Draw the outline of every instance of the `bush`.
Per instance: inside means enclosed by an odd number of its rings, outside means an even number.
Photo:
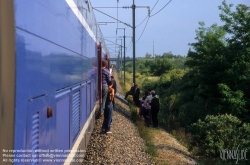
[[[230,115],[227,114],[223,115],[214,116],[210,115],[206,116],[205,121],[198,120],[197,123],[192,124],[191,128],[192,136],[191,144],[191,148],[198,147],[198,155],[201,155],[215,158],[220,156],[220,151],[227,149],[228,150],[236,150],[238,147],[242,149],[249,149],[250,145],[250,124],[242,123],[237,117]]]
[[[141,74],[140,73],[136,73],[135,76],[136,78],[140,78],[141,76]]]

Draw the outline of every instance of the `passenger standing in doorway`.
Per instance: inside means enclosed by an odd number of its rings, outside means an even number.
[[[117,87],[116,82],[113,76],[111,76],[111,80],[113,84],[112,88],[114,89],[114,90],[115,95],[117,91]],[[115,99],[113,99],[113,109],[115,104]]]
[[[108,81],[108,90],[106,102],[105,104],[104,117],[102,128],[102,132],[108,134],[112,134],[112,132],[110,130],[110,126],[112,121],[113,105],[112,100],[113,102],[114,96],[114,89],[112,87],[113,84],[111,80],[109,83]]]
[[[108,69],[107,68],[108,64],[107,60],[102,60],[102,105],[101,109],[102,113],[104,112],[106,99],[107,98],[108,88],[108,84],[111,80],[110,73]]]
[[[157,127],[156,128],[158,127],[158,122],[157,113],[158,115],[160,105],[159,104],[159,100],[156,96],[155,92],[150,92],[152,93],[152,97],[153,97],[151,101],[151,111],[152,117],[153,127]]]

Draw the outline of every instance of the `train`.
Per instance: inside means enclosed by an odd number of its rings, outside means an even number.
[[[104,39],[93,12],[90,0],[0,0],[0,50],[1,54],[0,59],[0,104],[1,110],[0,114],[1,158],[1,164],[27,165],[36,164],[51,164],[60,165],[79,164],[82,160],[95,124],[96,118],[100,115],[101,95],[102,86],[101,82],[101,60],[109,60],[109,52],[105,44]]]

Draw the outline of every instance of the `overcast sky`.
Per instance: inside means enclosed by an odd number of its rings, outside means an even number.
[[[186,56],[190,46],[187,44],[195,42],[194,38],[196,37],[195,31],[199,26],[198,22],[203,21],[206,25],[208,27],[215,23],[221,25],[222,23],[220,20],[219,15],[221,11],[217,7],[222,4],[222,0],[144,0],[134,0],[137,7],[136,10],[136,17],[135,21],[136,29],[136,57],[144,57],[146,53],[153,54],[153,46],[154,48],[154,54],[161,55],[165,52],[171,52],[176,55]],[[120,45],[121,40],[116,41],[116,37],[122,37],[125,31],[121,29],[116,32],[116,28],[126,28],[125,32],[127,37],[126,40],[126,45],[127,49],[126,56],[132,57],[132,28],[129,27],[121,23],[107,23],[107,25],[100,25],[103,35],[107,40],[104,42],[111,45],[108,45],[111,56],[112,57],[118,56],[112,52],[119,49],[114,45],[112,45],[112,42],[116,42]],[[126,23],[132,25],[132,9],[114,8],[95,8],[113,17],[117,18],[121,21]],[[91,0],[92,7],[118,7],[131,6],[133,2],[132,0]],[[115,22],[117,21],[95,10],[94,12],[98,22]],[[231,3],[235,6],[238,4],[244,4],[250,7],[250,0],[226,0],[227,3]],[[148,15],[148,11],[147,6],[149,6],[151,11],[151,17],[140,24]],[[169,3],[164,9],[163,7],[168,3]],[[162,10],[158,12],[161,8]]]

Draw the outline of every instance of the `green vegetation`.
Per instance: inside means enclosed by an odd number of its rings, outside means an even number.
[[[250,140],[249,142],[250,136],[250,124],[243,123],[236,117],[231,115],[225,114],[223,115],[214,116],[210,115],[207,115],[204,121],[198,120],[198,122],[193,124],[192,123],[192,128],[191,130],[193,137],[191,144],[192,144],[192,147],[196,146],[199,148],[198,153],[200,155],[206,155],[215,157],[219,155],[221,150],[230,148],[231,149],[237,149],[238,146],[249,146]]]
[[[221,26],[215,24],[209,27],[205,27],[205,23],[199,22],[200,26],[196,32],[196,42],[190,44],[190,49],[186,57],[174,55],[170,52],[154,57],[147,53],[145,58],[137,59],[136,63],[137,79],[140,88],[144,91],[148,89],[154,89],[160,99],[161,106],[159,116],[159,121],[162,127],[175,134],[181,140],[188,145],[192,153],[199,155],[202,164],[230,164],[236,160],[222,160],[220,157],[220,151],[224,149],[233,150],[237,148],[250,150],[250,56],[250,6],[242,5],[238,5],[234,10],[232,5],[227,5],[224,0],[219,8],[221,11],[220,18],[225,24]],[[238,164],[250,164],[249,153],[246,160],[239,160]],[[132,62],[127,62],[126,67],[131,74],[132,68]],[[190,138],[183,137],[183,132],[191,134]],[[178,131],[183,128],[185,131]]]
[[[131,104],[130,103],[131,119],[135,124],[137,127],[140,137],[142,137],[144,140],[146,148],[146,152],[154,158],[155,157],[157,157],[157,152],[152,142],[152,136],[150,132],[150,128],[144,126],[144,121],[140,118],[138,116],[137,108],[135,107]]]

